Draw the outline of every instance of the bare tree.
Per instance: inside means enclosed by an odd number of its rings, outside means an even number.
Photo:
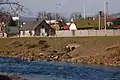
[[[44,11],[40,11],[42,12],[38,12],[38,14],[37,19],[40,20],[42,19],[47,20],[51,20],[56,19],[54,20],[59,20],[64,18],[65,17],[60,15],[62,14],[58,13],[52,13]]]
[[[50,12],[49,14],[45,11],[40,11],[42,12],[38,12],[38,17],[37,15],[38,20],[44,19],[48,19],[50,16]]]
[[[0,22],[8,23],[9,22],[11,17],[10,14],[11,13],[4,12],[0,12]]]
[[[82,16],[80,12],[75,12],[71,14],[70,17],[72,19],[76,19],[74,20],[78,19],[82,19]]]
[[[0,12],[4,12],[17,13],[28,13],[26,14],[30,13],[30,10],[22,5],[18,2],[11,0],[0,0]]]
[[[30,12],[30,10],[26,8],[18,2],[11,0],[0,0],[0,23],[4,22],[5,24],[9,24],[11,20],[13,15],[19,15],[19,13],[29,14]],[[1,25],[0,28],[1,26],[1,30],[3,34],[4,37],[4,32],[6,32],[5,28],[6,30],[5,26],[6,27],[5,25]],[[18,22],[19,22],[19,21],[18,20]]]
[[[26,14],[30,14],[32,12],[30,10],[26,8],[18,2],[11,0],[0,0],[0,18],[1,16],[0,23],[1,21],[5,22],[9,22],[10,21],[4,19],[11,19],[11,18],[7,16],[9,15],[10,16],[17,15],[21,13],[24,14],[22,13]],[[5,16],[6,16],[6,17],[5,18]]]
[[[102,11],[100,11],[96,13],[94,17],[97,18],[99,18],[99,14],[102,19],[104,16],[104,12]]]

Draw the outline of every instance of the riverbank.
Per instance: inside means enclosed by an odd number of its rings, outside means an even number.
[[[4,74],[0,74],[0,80],[28,80],[23,78],[23,77],[16,75]]]
[[[32,60],[54,61],[70,62],[74,63],[91,64],[93,65],[94,64],[109,66],[115,66],[119,67],[120,65],[120,47],[119,43],[120,37],[118,36],[119,37],[115,36],[117,37],[81,37],[63,38],[27,38],[8,38],[0,39],[0,56],[5,57],[15,57],[20,58],[25,60],[34,61]],[[80,45],[78,47],[74,47],[76,48],[72,51],[68,51],[67,52],[66,47],[69,44],[73,45],[71,46],[75,46],[74,44]]]

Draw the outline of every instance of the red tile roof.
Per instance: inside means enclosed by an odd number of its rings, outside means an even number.
[[[107,18],[107,22],[111,22],[119,18]]]

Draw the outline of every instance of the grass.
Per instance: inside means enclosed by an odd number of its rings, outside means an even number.
[[[0,41],[0,49],[5,49],[7,44],[8,44],[13,41],[18,41],[22,42],[28,40],[29,40],[33,43],[35,43],[39,40],[46,40],[51,47],[48,49],[53,49],[57,50],[62,51],[66,44],[67,45],[69,43],[76,42],[89,48],[90,47],[95,46],[96,44],[96,48],[101,48],[105,46],[110,46],[110,45],[118,43],[118,42],[120,39],[120,37],[118,36],[113,36],[115,37],[111,36],[108,36],[110,37],[103,36],[105,37],[67,37],[61,38],[63,37],[59,38],[56,38],[52,37],[54,38],[50,37],[52,38],[44,37],[36,37],[22,38],[1,38]]]

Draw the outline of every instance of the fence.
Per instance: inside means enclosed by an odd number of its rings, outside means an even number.
[[[75,35],[74,36],[105,36],[105,30],[77,30],[76,32],[75,30]],[[73,31],[67,30],[63,30],[61,31],[56,31],[56,36],[59,37],[72,37],[73,36],[72,32]],[[116,30],[106,30],[106,36],[120,36],[120,29]]]

